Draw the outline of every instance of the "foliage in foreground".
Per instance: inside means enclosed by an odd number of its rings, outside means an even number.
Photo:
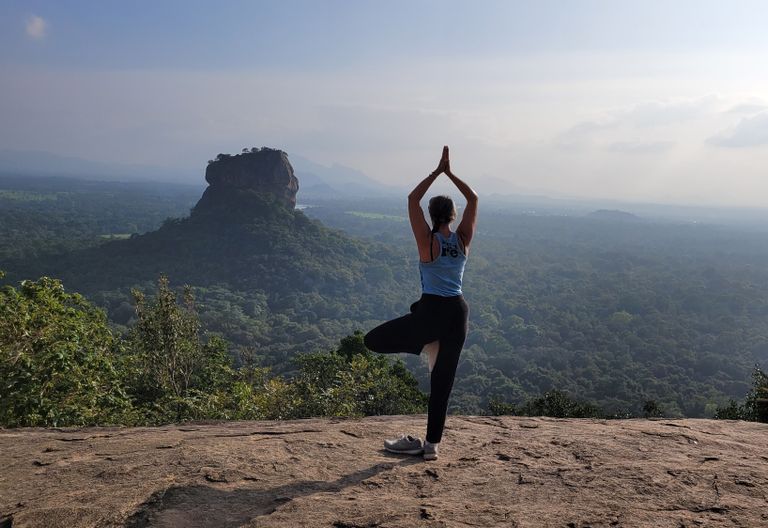
[[[254,350],[240,349],[240,367],[234,368],[227,341],[202,331],[191,289],[185,288],[181,305],[165,277],[160,278],[154,300],[135,292],[137,322],[126,336],[112,335],[103,312],[76,293],[67,293],[59,280],[44,277],[37,281],[24,281],[19,289],[7,285],[0,292],[0,425],[13,427],[117,424],[138,425],[206,419],[285,419],[318,416],[356,416],[424,412],[427,397],[417,389],[417,381],[399,360],[394,362],[365,350],[360,332],[342,339],[337,351],[302,355],[298,360],[299,372],[292,380],[271,375],[268,368],[258,367]]]
[[[353,417],[370,415],[419,413],[426,409],[426,397],[418,388],[417,381],[402,363],[366,350],[360,332],[342,339],[335,351],[304,354],[297,358],[298,373],[290,379],[272,375],[269,369],[259,366],[257,349],[240,348],[238,367],[234,367],[229,344],[218,336],[203,333],[191,289],[185,288],[181,304],[165,277],[159,278],[156,296],[150,300],[139,292],[134,292],[137,322],[125,336],[114,336],[103,313],[78,294],[66,292],[60,281],[44,277],[37,281],[23,281],[18,289],[7,285],[0,292],[0,427],[118,424],[137,425],[208,419],[287,419],[320,416]],[[607,418],[630,417],[629,413],[609,415],[594,404],[572,400],[565,391],[551,390],[518,406],[492,398],[487,412],[492,415],[549,416],[567,418]],[[768,376],[757,366],[753,373],[753,385],[743,405],[733,401],[717,410],[715,418],[768,421]],[[664,411],[654,400],[647,400],[643,406],[644,417],[664,416]]]
[[[511,404],[495,397],[490,400],[487,413],[492,416],[510,415],[523,416],[547,416],[561,418],[633,418],[632,413],[608,413],[593,403],[577,401],[561,390],[552,390],[539,397],[527,401],[521,405]],[[732,400],[725,406],[717,407],[714,418],[753,421],[768,423],[768,375],[756,366],[752,374],[753,386],[742,404]],[[643,405],[643,418],[659,418],[664,416],[664,410],[655,400],[647,400]]]
[[[110,332],[105,314],[90,304],[79,294],[66,292],[59,281],[45,277],[37,281],[23,281],[18,289],[8,286],[0,289],[0,412],[0,426],[55,426],[75,424],[120,422],[125,418],[130,405],[115,368],[115,362],[121,343]]]
[[[658,401],[667,417],[708,417],[729,398],[741,399],[749,390],[749,374],[755,363],[768,361],[768,236],[765,232],[685,222],[614,221],[608,218],[580,217],[570,205],[543,204],[541,213],[529,214],[532,204],[487,203],[480,213],[482,226],[465,278],[472,323],[452,397],[452,408],[463,413],[481,413],[492,396],[500,394],[518,403],[555,388],[578,395],[617,415],[625,409],[644,416],[643,400]],[[199,188],[147,186],[139,195],[121,185],[54,179],[23,178],[14,183],[0,176],[0,187],[22,193],[0,200],[0,259],[14,282],[31,276],[54,275],[108,310],[110,322],[128,328],[136,321],[129,288],[138,287],[151,294],[158,269],[168,270],[177,281],[194,284],[203,326],[242,347],[256,344],[261,364],[273,366],[273,373],[294,374],[296,365],[287,359],[302,351],[331,350],[341,336],[405,313],[418,289],[411,233],[399,199],[320,201],[306,212],[327,226],[340,228],[361,241],[329,231],[300,211],[287,215],[262,206],[257,224],[236,228],[205,222],[170,221],[155,234],[139,235],[160,227],[163,218],[185,216],[199,197]],[[99,236],[137,234],[133,239],[106,243]],[[426,369],[416,365],[416,357],[404,360],[426,379]]]
[[[488,413],[493,416],[509,415],[524,416],[547,416],[561,418],[602,418],[606,416],[601,409],[593,404],[574,400],[561,390],[551,390],[539,397],[526,401],[522,406],[504,402],[498,399],[492,399],[489,404]]]
[[[717,408],[715,415],[715,419],[729,419],[753,421],[768,423],[768,375],[759,366],[755,366],[752,375],[752,387],[746,397],[744,402],[740,404],[734,400],[732,398],[727,405]]]

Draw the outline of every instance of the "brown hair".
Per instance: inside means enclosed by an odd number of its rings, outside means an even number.
[[[456,219],[457,213],[453,200],[449,196],[443,195],[433,196],[429,201],[428,210],[433,224],[432,233],[436,233],[442,224],[449,224]]]

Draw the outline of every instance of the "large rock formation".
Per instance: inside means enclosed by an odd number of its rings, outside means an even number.
[[[299,184],[286,153],[280,150],[265,147],[260,149],[255,148],[238,155],[219,154],[216,159],[209,162],[206,172],[206,180],[209,185],[192,212],[193,216],[210,213],[227,216],[234,214],[241,217],[248,216],[249,209],[263,207],[264,200],[273,201],[292,210],[295,206]]]
[[[396,416],[346,420],[317,419],[288,422],[242,422],[170,425],[165,427],[0,430],[0,527],[184,527],[409,528],[413,527],[598,528],[767,526],[768,452],[765,446],[767,424],[705,420],[609,420],[450,416],[439,460],[427,463],[417,456],[398,456],[382,451],[382,439],[400,432],[419,432],[425,427],[425,416]]]

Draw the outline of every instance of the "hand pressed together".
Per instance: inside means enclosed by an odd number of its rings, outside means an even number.
[[[449,174],[450,172],[449,147],[444,145],[441,158],[439,163],[436,169],[432,174],[436,176],[443,173]]]

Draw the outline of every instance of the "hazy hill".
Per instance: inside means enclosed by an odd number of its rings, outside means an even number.
[[[172,183],[198,185],[199,170],[136,164],[107,163],[71,156],[64,156],[45,151],[27,151],[0,149],[0,176],[66,178],[74,177],[94,181],[160,183]],[[318,163],[298,155],[291,155],[291,163],[303,185],[303,195],[309,198],[319,197],[384,196],[403,195],[403,189],[384,185],[372,179],[359,170],[335,163],[329,166]]]
[[[654,399],[669,416],[712,416],[717,406],[745,396],[754,364],[768,362],[768,239],[765,234],[691,223],[613,222],[583,216],[544,215],[483,206],[465,281],[471,323],[451,403],[463,412],[480,413],[492,399],[520,403],[555,388],[621,416],[642,413],[646,401]],[[9,283],[46,274],[61,278],[68,289],[82,292],[107,310],[113,323],[125,329],[136,317],[129,288],[133,286],[152,294],[159,273],[168,273],[172,287],[193,284],[204,329],[220,333],[234,344],[253,348],[264,363],[283,373],[292,368],[291,359],[301,352],[331,349],[341,337],[405,313],[419,293],[416,253],[401,198],[361,202],[353,199],[316,202],[307,212],[323,221],[313,220],[292,207],[296,192],[284,154],[270,149],[226,158],[209,166],[213,175],[219,167],[255,156],[274,156],[280,163],[265,166],[265,179],[279,186],[266,193],[248,170],[223,177],[234,185],[210,184],[190,216],[165,222],[161,229],[52,257],[36,257],[39,247],[29,238],[40,218],[13,209],[1,217],[13,221],[10,240],[26,245],[20,253],[5,247],[4,255],[28,255],[14,262],[1,258]],[[65,212],[50,208],[53,238],[66,239],[69,227],[76,225],[81,199]],[[415,356],[407,361],[427,391],[427,371]],[[100,205],[94,220],[107,222],[110,202],[91,194]],[[349,236],[322,224],[347,230]],[[145,208],[132,213],[145,218]]]
[[[738,526],[755,528],[768,525],[764,493],[768,483],[768,457],[764,445],[768,424],[702,420],[609,420],[450,416],[439,460],[427,463],[417,456],[394,456],[381,449],[382,439],[405,431],[419,434],[426,418],[392,416],[350,420],[313,419],[288,422],[243,422],[173,425],[157,428],[20,429],[0,431],[0,526],[18,528],[136,527],[221,528],[250,527],[365,528],[464,527],[568,528]]]
[[[383,185],[367,176],[361,171],[338,164],[334,164],[329,167],[296,155],[291,155],[290,158],[296,174],[302,183],[302,197],[313,198],[331,198],[361,196],[368,197],[375,196],[402,197],[409,191],[396,187]]]
[[[328,346],[340,337],[360,327],[361,321],[378,319],[381,310],[406,309],[399,294],[404,278],[399,275],[405,255],[401,251],[383,250],[379,245],[359,241],[310,219],[294,207],[300,185],[286,154],[275,149],[258,149],[234,156],[222,155],[206,167],[208,186],[189,216],[166,221],[159,229],[91,247],[10,267],[12,278],[47,275],[61,278],[68,287],[83,292],[107,307],[116,323],[127,324],[133,315],[129,292],[131,286],[152,290],[159,274],[167,274],[173,285],[190,284],[196,287],[207,328],[224,331],[231,340],[257,348],[273,362],[300,344],[309,351]],[[311,320],[313,328],[298,326]]]
[[[224,155],[207,167],[206,178],[210,184],[188,217],[168,220],[158,230],[61,256],[45,264],[49,271],[77,289],[89,293],[152,281],[161,273],[167,274],[176,282],[203,286],[224,282],[234,289],[265,292],[275,298],[298,292],[325,292],[339,294],[354,291],[361,292],[380,281],[367,269],[375,263],[369,254],[373,246],[355,240],[309,219],[294,207],[299,184],[284,152],[265,148],[261,151],[234,156]]]
[[[105,181],[133,181],[156,182],[190,183],[190,173],[183,169],[134,164],[107,163],[69,156],[63,156],[44,151],[22,151],[5,149],[0,151],[0,174],[15,175],[56,176],[66,176]]]
[[[601,209],[591,212],[588,216],[591,218],[610,221],[631,222],[635,222],[641,219],[637,216],[629,212],[618,210],[611,210]]]

